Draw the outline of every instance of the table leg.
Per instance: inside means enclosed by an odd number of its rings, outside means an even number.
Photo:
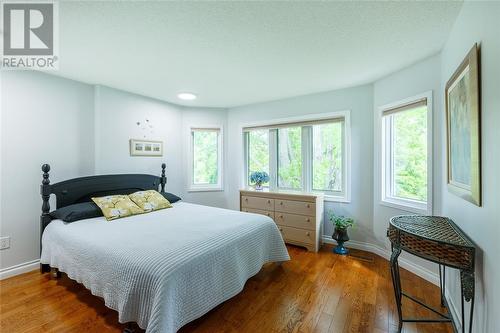
[[[393,247],[393,251],[390,259],[391,273],[393,284],[395,295],[395,299],[398,312],[399,321],[398,332],[401,332],[403,323],[402,318],[402,296],[401,283],[399,271],[398,258],[401,252],[401,249],[397,247]]]
[[[466,271],[460,271],[461,285],[461,294],[462,298],[461,302],[462,318],[462,332],[465,333],[465,329],[466,325],[465,321],[464,304],[464,300],[471,303],[469,315],[469,333],[472,333],[473,315],[474,308],[475,286],[475,276],[474,272]]]
[[[474,295],[471,300],[470,312],[469,317],[469,333],[472,333],[473,314],[474,306]]]

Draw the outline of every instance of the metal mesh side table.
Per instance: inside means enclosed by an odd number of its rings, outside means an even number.
[[[469,332],[472,332],[472,327],[474,303],[475,279],[474,275],[475,257],[475,244],[457,227],[453,221],[445,217],[404,215],[391,218],[387,234],[391,242],[392,252],[390,260],[391,272],[399,319],[399,333],[404,322],[414,322],[425,323],[440,322],[453,324],[454,331],[457,332],[457,327],[451,316],[448,304],[444,294],[446,279],[446,266],[460,270],[461,294],[461,308],[462,330],[465,333],[466,324],[464,310],[464,300],[471,303],[469,317]],[[440,288],[441,306],[446,307],[448,314],[444,314],[437,310],[423,303],[402,291],[398,262],[398,258],[402,250],[436,263],[439,265]],[[403,318],[402,313],[402,300],[404,296],[437,314],[440,318],[435,319]]]

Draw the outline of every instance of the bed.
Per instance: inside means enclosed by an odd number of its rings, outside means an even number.
[[[272,220],[265,216],[192,204],[180,201],[170,208],[108,222],[103,216],[70,223],[50,218],[49,196],[55,194],[57,208],[88,200],[95,194],[131,193],[136,190],[159,189],[163,193],[166,183],[165,168],[162,164],[162,176],[142,175],[109,175],[78,178],[51,185],[49,179],[49,166],[45,164],[42,168],[44,173],[41,189],[42,198],[41,233],[41,272],[47,272],[55,268],[82,284],[95,295],[103,298],[107,307],[118,311],[120,323],[135,322],[147,332],[175,332],[182,326],[206,313],[219,304],[239,293],[248,279],[257,273],[265,263],[289,261],[289,256],[278,229]]]

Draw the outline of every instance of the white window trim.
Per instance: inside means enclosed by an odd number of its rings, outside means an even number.
[[[284,125],[309,121],[318,121],[339,118],[344,118],[344,145],[343,149],[344,155],[343,186],[344,190],[342,195],[333,195],[329,192],[313,191],[305,188],[301,191],[291,190],[292,192],[305,193],[310,192],[323,194],[324,201],[347,203],[351,203],[351,133],[350,110],[305,115],[301,116],[273,119],[261,121],[245,123],[239,125],[239,130],[242,136],[242,147],[244,147],[240,162],[242,172],[241,174],[240,185],[243,189],[249,187],[247,176],[248,172],[246,163],[247,145],[245,138],[244,129],[251,127],[263,127],[272,124],[280,124]],[[275,152],[270,152],[271,157],[270,161],[270,190],[278,190],[276,177],[273,177],[273,170],[277,164]],[[276,135],[270,135],[270,145],[272,140],[276,140]],[[302,166],[312,168],[312,161],[306,160],[309,166]]]
[[[378,107],[378,122],[380,125],[380,154],[380,187],[381,193],[380,204],[386,206],[417,214],[432,215],[433,209],[433,142],[433,106],[432,91],[429,91],[398,101]],[[390,143],[386,136],[386,122],[383,116],[384,111],[402,106],[425,98],[427,101],[427,189],[427,202],[425,203],[415,200],[392,197],[387,194],[387,182],[391,175],[391,168],[387,167],[388,160],[393,161],[393,159],[388,159],[387,152],[390,148]],[[390,140],[394,139],[391,132]]]
[[[188,161],[188,182],[187,186],[188,188],[188,192],[200,192],[219,191],[223,191],[223,150],[223,126],[219,124],[210,126],[208,125],[203,125],[197,126],[193,125],[189,126],[189,133],[188,131],[189,138]],[[202,184],[198,185],[193,183],[193,153],[194,155],[193,146],[193,136],[192,134],[194,130],[216,130],[219,132],[218,139],[218,180],[217,184]]]

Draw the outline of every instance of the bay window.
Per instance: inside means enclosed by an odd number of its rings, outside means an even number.
[[[316,118],[308,117],[304,119],[289,119],[262,125],[243,128],[245,148],[245,186],[252,186],[250,179],[250,173],[257,171],[266,171],[270,177],[270,181],[263,185],[271,190],[277,190],[324,193],[327,200],[348,201],[348,177],[349,149],[348,145],[349,123],[349,112],[339,112],[326,115],[320,115]]]

